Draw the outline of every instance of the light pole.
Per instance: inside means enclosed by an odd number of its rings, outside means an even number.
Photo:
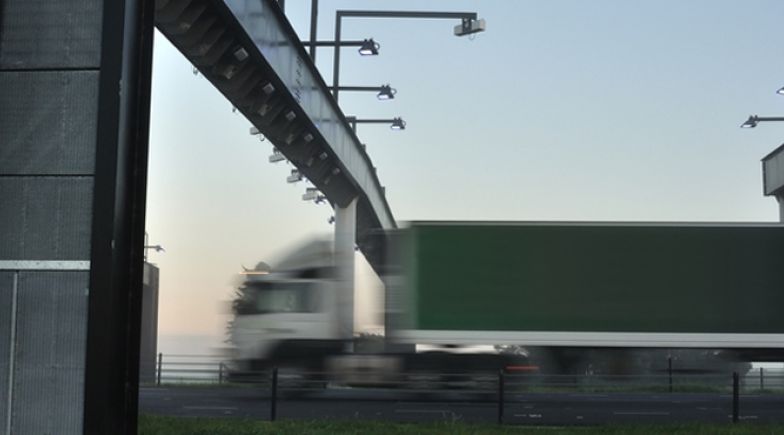
[[[316,47],[321,46],[317,40],[316,42],[317,34],[318,0],[311,0],[311,12],[310,33],[309,42],[303,44],[309,48],[309,53],[314,65],[316,60]],[[362,45],[360,49],[360,54],[365,55],[371,54],[376,55],[378,54],[379,45],[371,38],[364,41],[367,44],[368,41],[372,43],[370,45]],[[330,44],[326,44],[322,46],[334,46]],[[333,43],[337,44],[340,41],[336,41]]]
[[[309,53],[312,60],[315,66],[316,56],[316,42],[318,6],[318,0],[311,0],[311,13],[310,34],[310,38]]]
[[[145,262],[147,262],[148,256],[148,250],[151,249],[155,250],[157,252],[165,252],[165,249],[160,245],[150,245],[148,241],[148,235],[146,231],[145,231],[144,235],[143,256]]]
[[[406,126],[406,122],[400,117],[396,117],[391,119],[357,119],[356,117],[348,116],[347,115],[346,119],[352,127],[353,131],[356,133],[357,124],[390,124],[390,129],[395,130],[404,130]]]
[[[335,35],[335,41],[340,45],[341,37],[341,25],[343,17],[386,18],[434,19],[457,19],[461,20],[461,24],[455,27],[455,36],[463,36],[483,31],[485,30],[485,20],[477,18],[476,12],[433,12],[399,11],[359,10],[339,10],[336,12]],[[339,85],[339,67],[340,53],[339,46],[335,46],[333,61],[333,83],[332,90],[335,99],[337,102],[340,88]],[[311,40],[315,39],[315,26],[312,20],[311,25]],[[313,4],[316,5],[316,0],[313,0]],[[312,13],[312,17],[316,14]]]
[[[394,99],[397,92],[396,88],[393,88],[388,84],[384,85],[378,86],[377,87],[371,86],[341,86],[337,88],[341,91],[377,92],[377,98],[380,100],[387,100]],[[332,90],[335,89],[331,87],[328,89]]]
[[[784,145],[781,145],[762,159],[763,173],[763,190],[765,196],[774,196],[779,204],[779,219],[784,224]],[[751,115],[741,126],[741,128],[755,128],[759,122],[779,122],[784,121],[784,117],[760,117],[756,115]],[[780,95],[784,95],[784,86],[775,91]]]
[[[366,56],[369,55],[379,55],[380,44],[371,38],[361,40],[341,41],[312,41],[302,42],[303,46],[311,48],[311,52],[315,54],[315,47],[359,47],[358,51],[360,55]],[[314,54],[310,56],[314,59]]]
[[[755,128],[759,122],[778,121],[784,121],[784,117],[760,117],[756,115],[752,115],[739,127],[744,128]]]

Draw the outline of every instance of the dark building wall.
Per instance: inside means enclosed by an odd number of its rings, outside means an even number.
[[[144,7],[152,1],[115,0],[1,0],[0,5],[0,434],[54,433],[58,434],[111,433],[135,432],[135,416],[129,425],[105,411],[112,407],[135,410],[135,403],[123,399],[131,396],[122,377],[98,379],[91,397],[88,365],[101,366],[101,358],[116,362],[105,366],[129,373],[122,362],[126,355],[104,345],[104,354],[89,351],[90,324],[94,295],[134,294],[125,287],[96,281],[95,258],[112,258],[131,249],[122,243],[136,219],[118,219],[111,213],[95,213],[98,204],[121,210],[130,202],[122,193],[124,173],[116,170],[119,161],[142,148],[144,155],[124,168],[143,180],[146,157],[146,118],[137,122],[147,109],[149,89],[137,83],[150,80],[145,68],[146,57],[138,55],[151,47],[139,42]],[[100,267],[101,274],[126,278],[123,271],[130,268],[131,261]],[[100,326],[120,343],[133,341],[108,322]],[[90,397],[107,408],[99,413],[88,405]],[[96,246],[110,246],[111,255],[96,255]],[[136,196],[136,216],[144,214],[143,201]],[[109,316],[129,311],[106,305]],[[117,320],[123,325],[134,325],[126,316]],[[132,180],[130,189],[138,192],[141,184]],[[151,13],[147,33],[152,36]],[[107,414],[105,421],[92,416]],[[97,235],[98,227],[109,229]]]
[[[0,7],[0,211],[0,277],[0,404],[0,433],[82,433],[85,354],[93,181],[95,161],[102,8],[101,0],[32,1],[28,0],[5,0]]]

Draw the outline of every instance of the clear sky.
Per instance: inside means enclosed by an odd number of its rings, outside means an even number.
[[[653,1],[592,0],[372,1],[320,0],[319,40],[333,39],[335,9],[370,9],[474,11],[487,20],[487,31],[471,39],[452,37],[453,20],[344,19],[343,39],[375,38],[382,45],[379,57],[361,57],[351,48],[341,55],[341,85],[391,85],[399,90],[395,101],[377,101],[372,93],[340,94],[344,114],[367,118],[402,116],[408,123],[406,131],[394,132],[380,125],[359,125],[359,133],[376,167],[397,221],[428,219],[494,220],[767,221],[778,220],[776,201],[762,196],[760,158],[782,143],[784,124],[764,123],[752,130],[737,128],[751,114],[784,115],[784,97],[774,94],[784,83],[784,1],[657,0]],[[301,201],[306,185],[285,183],[291,166],[266,162],[272,146],[248,135],[249,123],[201,76],[193,76],[189,62],[158,33],[155,42],[147,227],[151,243],[165,246],[167,253],[149,255],[161,268],[160,334],[220,335],[226,319],[216,314],[232,292],[232,274],[259,261],[269,261],[299,242],[318,235],[331,236],[330,207]],[[287,16],[303,40],[309,38],[309,0],[286,0]],[[332,58],[330,49],[319,49],[317,67],[331,84]]]

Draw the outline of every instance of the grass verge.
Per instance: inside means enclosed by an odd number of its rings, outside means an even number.
[[[625,425],[558,427],[505,426],[456,423],[403,423],[360,421],[285,421],[271,422],[236,419],[171,417],[144,415],[139,418],[139,435],[264,435],[268,434],[283,435],[324,435],[341,434],[442,435],[549,434],[553,435],[570,434],[632,435],[667,434],[730,435],[747,435],[784,434],[784,425],[762,425],[740,424],[732,425],[698,424],[644,425]]]

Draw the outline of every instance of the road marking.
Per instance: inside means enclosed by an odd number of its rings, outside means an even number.
[[[235,410],[239,409],[237,407],[217,406],[183,406],[183,409],[194,410],[222,410],[220,411],[229,410]]]
[[[616,415],[652,415],[667,416],[671,414],[668,412],[643,411],[632,411],[626,412],[614,411],[613,414]]]
[[[520,417],[537,418],[542,418],[542,414],[514,414],[515,417]]]

